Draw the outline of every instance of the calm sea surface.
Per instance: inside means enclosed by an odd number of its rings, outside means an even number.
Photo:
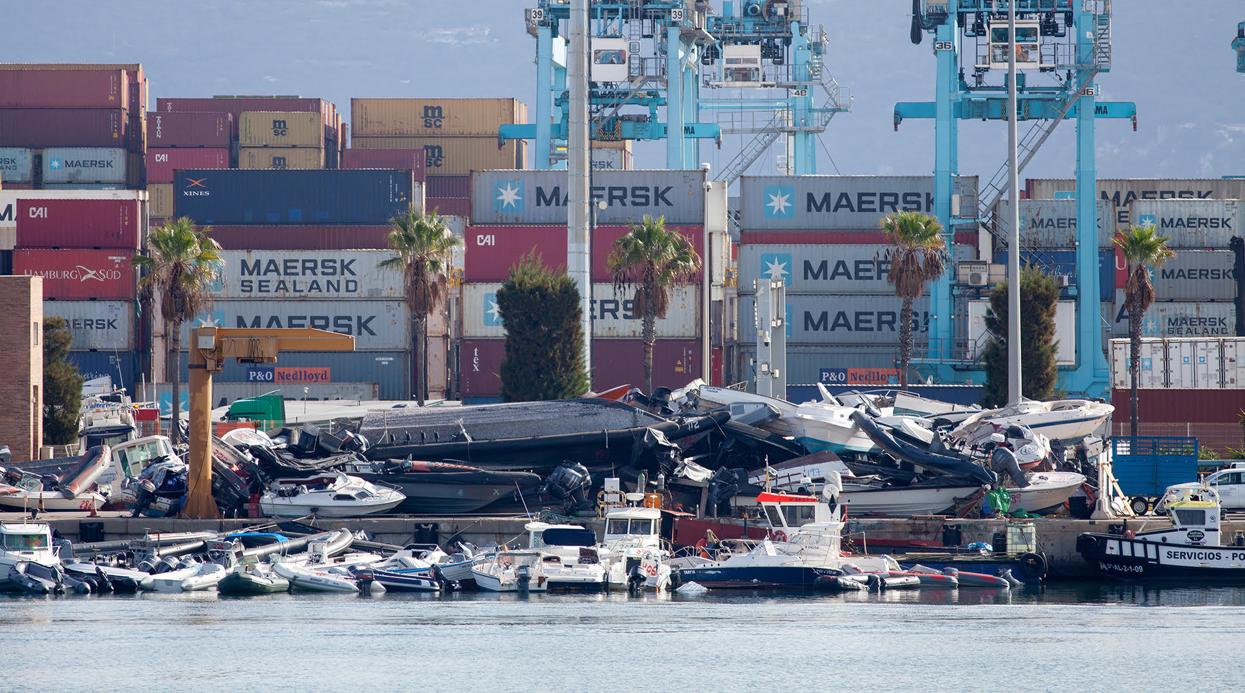
[[[0,598],[0,636],[4,651],[0,690],[76,691],[137,690],[321,691],[326,690],[682,691],[787,690],[851,691],[1186,690],[1245,690],[1245,588],[1150,588],[1126,585],[1063,584],[1008,593],[973,590],[811,596],[744,594],[629,598],[624,595],[384,595],[373,597],[287,594],[248,598],[220,598],[213,592],[122,597]]]

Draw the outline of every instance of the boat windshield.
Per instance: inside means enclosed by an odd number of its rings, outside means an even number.
[[[1206,510],[1198,508],[1173,508],[1172,511],[1179,525],[1187,527],[1194,526],[1201,526],[1206,524]]]
[[[611,519],[607,521],[607,525],[606,534],[613,535],[650,535],[654,533],[652,519]]]
[[[148,443],[117,449],[117,458],[124,473],[128,476],[137,476],[150,462],[156,458],[169,454],[160,441],[153,441]]]
[[[765,509],[768,519],[772,527],[797,527],[815,521],[816,508],[814,504],[807,503],[800,504],[776,505],[765,504]]]
[[[4,548],[11,551],[30,551],[46,549],[50,546],[46,534],[5,534],[0,535]]]
[[[594,532],[585,528],[550,528],[542,531],[543,545],[550,546],[590,547],[596,544]]]

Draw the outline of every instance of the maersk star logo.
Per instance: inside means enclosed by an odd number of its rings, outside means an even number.
[[[491,327],[502,326],[503,322],[499,307],[497,300],[496,293],[486,293],[483,298],[484,324],[487,327]]]
[[[795,196],[793,187],[781,185],[774,185],[764,187],[764,216],[768,218],[793,218],[795,210]]]
[[[760,276],[766,279],[775,280],[785,280],[791,272],[792,262],[792,258],[790,254],[782,253],[763,253],[760,258]]]
[[[62,168],[62,160],[56,158],[50,159],[49,169],[54,170],[58,170]]]
[[[494,207],[497,212],[521,212],[524,208],[524,192],[522,183],[514,180],[498,181],[494,201]]]
[[[1158,224],[1156,215],[1152,214],[1144,214],[1138,216],[1138,226],[1157,226]]]

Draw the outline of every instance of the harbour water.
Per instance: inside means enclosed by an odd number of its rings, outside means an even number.
[[[1131,585],[1066,583],[1008,593],[974,590],[811,596],[713,593],[695,596],[541,595],[450,594],[444,597],[388,594],[371,598],[300,594],[241,599],[221,598],[213,592],[59,599],[0,598],[0,627],[6,647],[3,690],[79,691],[138,686],[147,689],[262,691],[403,689],[474,690],[747,690],[806,689],[875,691],[954,690],[1098,690],[1157,685],[1166,690],[1239,690],[1245,683],[1238,656],[1245,629],[1245,588],[1156,588]]]

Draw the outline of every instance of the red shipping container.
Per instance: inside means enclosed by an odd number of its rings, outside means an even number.
[[[639,340],[594,339],[592,349],[592,389],[599,392],[622,384],[644,388],[643,342]],[[501,394],[500,368],[504,357],[504,339],[499,339],[461,340],[459,356],[460,389],[464,397],[495,397]],[[653,378],[654,386],[680,387],[703,375],[700,370],[700,344],[695,340],[659,340],[654,344]]]
[[[130,89],[127,73],[120,69],[71,70],[0,70],[0,108],[126,109],[130,106]]]
[[[884,233],[879,230],[861,230],[857,231],[743,231],[740,235],[740,245],[759,244],[861,244],[876,245],[889,243]],[[978,245],[978,234],[974,231],[959,231],[955,233],[954,242],[958,245]]]
[[[639,340],[594,339],[592,345],[592,389],[598,392],[622,385],[630,385],[645,389],[643,351],[643,342]],[[653,384],[655,388],[664,386],[674,388],[685,386],[692,379],[705,377],[700,368],[701,356],[700,343],[696,340],[659,340],[654,343],[653,372]]]
[[[385,169],[412,170],[417,181],[425,181],[425,165],[426,157],[423,149],[400,149],[384,150],[346,149],[343,154],[343,158],[340,168],[350,169],[380,168]],[[431,185],[430,180],[425,188],[425,195],[437,197],[441,196],[430,189]],[[458,195],[446,195],[444,196],[465,197],[470,196],[468,191]]]
[[[229,168],[229,149],[207,148],[150,148],[147,153],[146,163],[148,183],[173,183],[175,169],[196,169]]]
[[[135,271],[132,263],[135,253],[131,250],[66,250],[18,249],[13,253],[13,271],[15,275],[43,276],[43,297],[49,299],[79,300],[83,299],[124,300],[133,299],[136,294]]]
[[[131,144],[127,137],[128,124],[125,110],[117,109],[0,109],[0,146],[40,148],[51,147],[121,147]]]
[[[470,216],[471,206],[471,202],[470,198],[442,198],[426,197],[424,205],[426,210],[435,212],[442,216],[457,216],[466,218]]]
[[[426,181],[425,189],[427,197],[442,197],[469,198],[471,194],[471,176],[429,176]],[[370,150],[380,152],[390,150]],[[414,150],[420,152],[423,156],[423,150]]]
[[[157,98],[156,111],[162,113],[189,112],[206,112],[227,113],[232,116],[232,134],[237,137],[241,113],[251,111],[284,111],[317,112],[323,114],[323,124],[328,126],[336,123],[336,107],[323,99],[315,98],[252,96],[251,97],[191,98]]]
[[[148,143],[152,147],[200,147],[229,148],[232,131],[232,116],[227,113],[204,113],[186,112],[164,113],[154,112],[146,115]]]
[[[139,249],[141,215],[140,202],[133,200],[22,199],[17,201],[16,242],[18,248],[116,248]]]
[[[1147,423],[1210,424],[1214,423],[1239,424],[1239,412],[1245,408],[1245,389],[1138,389],[1138,409],[1140,422]],[[1115,389],[1112,393],[1112,404],[1116,407],[1113,420],[1117,427],[1120,423],[1129,421],[1131,412],[1130,392],[1126,389]],[[1236,444],[1240,443],[1239,430]]]
[[[538,252],[547,268],[562,268],[566,266],[567,248],[567,233],[565,226],[468,226],[465,238],[464,282],[504,282],[510,268],[522,257],[534,250]],[[592,245],[592,278],[594,282],[609,282],[612,276],[608,268],[608,257],[616,240],[626,234],[631,229],[621,226],[602,226],[595,230]],[[699,227],[670,227],[684,234],[698,254],[702,256],[703,234]],[[691,281],[700,281],[698,272]]]
[[[459,386],[463,397],[495,397],[501,393],[500,365],[504,358],[504,339],[479,339],[477,340],[461,340],[459,347]]]
[[[302,226],[248,225],[244,226],[211,226],[209,235],[227,250],[334,250],[357,249],[388,249],[388,235],[391,229],[387,226]]]

